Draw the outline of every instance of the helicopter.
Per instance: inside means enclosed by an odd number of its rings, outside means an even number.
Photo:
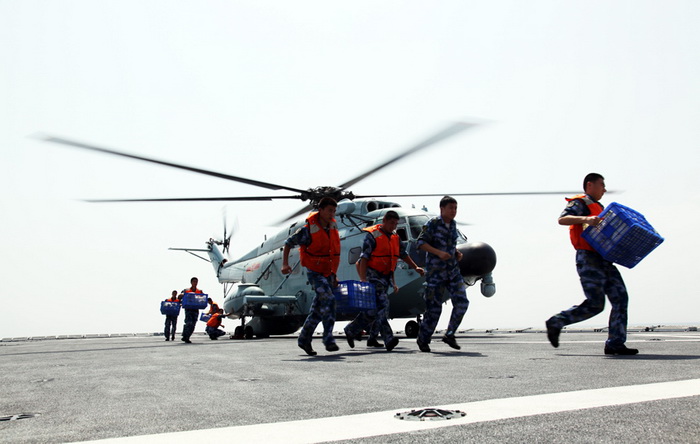
[[[295,213],[284,218],[277,224],[284,226],[275,235],[268,237],[257,247],[235,260],[229,261],[226,256],[229,252],[232,233],[228,233],[224,222],[224,239],[211,238],[205,242],[205,248],[170,248],[187,252],[211,263],[224,292],[224,312],[231,318],[240,318],[241,324],[235,328],[233,337],[258,338],[295,333],[302,325],[309,312],[315,294],[300,264],[298,247],[292,250],[289,259],[293,271],[288,275],[281,274],[282,252],[285,240],[305,223],[305,217],[298,218],[314,210],[322,198],[331,197],[337,202],[336,219],[341,241],[341,262],[337,273],[338,281],[359,279],[355,265],[359,258],[365,234],[364,228],[380,223],[385,213],[390,210],[396,211],[400,218],[396,233],[407,246],[407,252],[418,266],[424,266],[426,253],[417,249],[416,242],[423,225],[434,216],[425,209],[406,208],[386,198],[399,197],[483,196],[567,194],[571,191],[415,194],[388,194],[356,195],[347,189],[367,177],[408,156],[479,125],[472,122],[455,122],[390,159],[337,186],[321,186],[305,190],[173,163],[113,150],[64,138],[47,135],[35,136],[44,141],[161,165],[268,189],[292,191],[294,195],[128,199],[93,199],[86,202],[181,202],[204,201],[268,201],[278,199],[296,199],[310,202]],[[399,260],[394,276],[399,292],[390,294],[389,319],[411,319],[405,325],[404,332],[409,339],[417,337],[422,315],[426,307],[423,298],[424,278]],[[496,291],[492,273],[496,265],[496,254],[492,247],[483,242],[471,242],[460,232],[460,242],[457,248],[463,254],[459,264],[460,272],[469,287],[479,282],[482,295],[492,297]],[[337,312],[336,321],[348,321],[354,319],[356,313]],[[207,258],[200,256],[199,252],[207,253]]]

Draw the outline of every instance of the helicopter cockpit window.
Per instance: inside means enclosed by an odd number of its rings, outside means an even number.
[[[420,234],[422,230],[423,225],[430,219],[428,215],[420,215],[416,216],[409,216],[408,219],[410,229],[411,239],[417,239]]]

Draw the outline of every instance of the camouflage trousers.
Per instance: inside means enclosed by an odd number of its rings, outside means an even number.
[[[183,327],[182,339],[189,340],[195,329],[199,314],[199,309],[184,309],[185,313],[185,319]]]
[[[461,275],[456,274],[451,277],[446,277],[442,280],[435,280],[431,279],[427,281],[424,297],[426,305],[426,309],[423,320],[420,325],[418,337],[419,341],[426,344],[430,343],[432,334],[434,333],[438,322],[442,312],[442,306],[443,302],[442,297],[443,290],[447,291],[452,302],[453,307],[447,330],[447,334],[452,335],[456,332],[468,308],[469,304],[466,294],[466,286]]]
[[[387,292],[391,284],[391,275],[385,275],[368,268],[367,273],[368,281],[375,286],[376,310],[367,311],[359,313],[351,323],[346,326],[345,331],[355,337],[359,337],[363,330],[370,330],[370,338],[376,339],[380,333],[385,343],[393,339],[393,333],[387,319],[389,308],[389,300]]]
[[[223,336],[227,333],[223,330],[218,328],[208,326],[205,328],[205,332],[209,335],[210,339],[216,339],[221,336]]]
[[[173,337],[173,340],[176,332],[176,327],[178,316],[170,315],[166,315],[164,332],[164,336],[167,338]]]
[[[626,341],[626,335],[628,312],[628,294],[620,273],[612,263],[602,258],[597,252],[585,250],[576,250],[576,266],[586,300],[581,303],[557,314],[549,319],[555,327],[561,327],[588,319],[602,312],[604,308],[606,294],[611,304],[611,311],[609,319],[609,332],[606,346],[617,347],[623,345]]]
[[[304,323],[298,338],[298,345],[305,345],[311,343],[313,334],[318,324],[322,322],[324,331],[323,334],[323,343],[327,345],[335,343],[333,335],[333,329],[335,322],[335,314],[336,304],[332,289],[331,277],[326,277],[319,273],[307,269],[307,277],[316,294],[311,305],[309,314]]]

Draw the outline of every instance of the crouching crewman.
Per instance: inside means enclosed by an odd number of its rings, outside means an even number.
[[[223,316],[225,316],[222,309],[218,309],[216,313],[212,314],[210,319],[207,322],[205,330],[209,336],[211,340],[217,340],[221,336],[225,335],[227,333],[218,327],[225,327],[222,323]]]

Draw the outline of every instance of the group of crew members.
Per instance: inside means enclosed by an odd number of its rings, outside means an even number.
[[[353,348],[363,329],[371,328],[370,338],[380,332],[384,339],[386,351],[391,351],[398,345],[398,339],[394,337],[387,321],[388,305],[387,289],[392,287],[397,291],[393,275],[399,257],[410,267],[425,277],[424,299],[426,308],[416,341],[420,352],[431,352],[430,344],[442,311],[442,304],[449,298],[452,303],[452,310],[446,331],[441,340],[453,349],[461,349],[454,336],[469,306],[464,279],[461,275],[459,264],[463,254],[456,248],[459,235],[456,226],[457,202],[453,197],[445,196],[440,201],[440,215],[431,219],[424,225],[416,243],[418,248],[426,253],[425,270],[417,266],[405,252],[394,230],[399,217],[397,213],[391,210],[385,213],[382,223],[365,229],[366,235],[357,267],[360,280],[373,283],[376,290],[377,310],[360,313],[344,330],[348,345]],[[569,227],[571,243],[576,251],[576,265],[586,299],[581,304],[556,314],[546,321],[547,336],[553,347],[559,347],[559,336],[564,326],[588,319],[603,311],[606,295],[611,302],[612,310],[609,322],[609,334],[603,351],[607,355],[635,355],[639,350],[626,347],[627,311],[628,297],[625,285],[619,272],[612,262],[606,260],[586,242],[582,235],[584,228],[589,225],[595,226],[601,223],[600,215],[604,207],[599,201],[606,192],[604,177],[597,173],[589,173],[583,180],[583,193],[566,199],[569,203],[559,217],[558,223]],[[334,218],[337,204],[332,198],[325,198],[320,201],[318,209],[307,218],[306,223],[288,238],[283,249],[282,274],[292,273],[288,260],[291,249],[299,245],[301,263],[306,269],[309,282],[315,290],[315,297],[298,339],[298,346],[311,357],[317,354],[311,346],[312,335],[319,322],[323,323],[323,344],[328,352],[339,350],[332,333],[335,320],[335,301],[332,290],[337,284],[336,275],[340,260],[340,245],[338,229]]]
[[[432,219],[424,226],[417,242],[417,247],[427,253],[426,270],[417,266],[407,253],[395,231],[400,217],[393,209],[386,212],[381,223],[365,229],[366,233],[357,267],[360,281],[373,283],[375,289],[377,310],[363,311],[344,328],[347,343],[352,349],[364,330],[369,329],[382,335],[385,349],[391,352],[400,342],[393,334],[387,319],[389,305],[388,288],[398,291],[393,275],[399,258],[426,279],[425,303],[427,308],[420,326],[417,344],[421,351],[430,352],[430,343],[442,311],[442,290],[446,289],[453,306],[448,328],[441,340],[453,348],[460,349],[454,337],[469,304],[466,295],[466,286],[459,271],[460,252],[456,249],[459,236],[456,225],[457,201],[448,195],[440,200],[440,216]],[[309,357],[318,354],[311,346],[312,335],[319,322],[324,323],[322,340],[326,350],[332,352],[339,349],[333,336],[333,328],[335,320],[335,300],[332,289],[338,284],[336,275],[340,260],[340,242],[335,217],[337,202],[331,198],[325,197],[319,202],[318,211],[314,212],[306,219],[306,223],[288,238],[283,249],[282,274],[289,274],[292,270],[289,264],[289,255],[292,248],[299,246],[301,265],[307,269],[307,278],[316,292],[310,311],[298,338],[298,345]]]
[[[367,228],[360,258],[356,264],[360,281],[373,283],[376,295],[376,310],[363,311],[343,329],[349,348],[354,348],[363,331],[370,331],[370,345],[379,345],[375,338],[381,334],[386,351],[392,351],[399,343],[386,319],[389,309],[388,289],[398,290],[393,276],[399,258],[425,278],[424,300],[426,308],[416,341],[420,352],[431,352],[430,345],[446,299],[452,300],[452,311],[447,328],[441,340],[454,350],[462,349],[454,337],[469,306],[464,279],[461,275],[459,264],[463,254],[456,248],[459,235],[456,225],[457,202],[453,197],[445,196],[440,201],[440,215],[431,219],[424,225],[416,243],[418,249],[426,253],[425,270],[417,265],[407,253],[396,232],[399,216],[393,209],[386,212],[381,223]],[[582,303],[555,315],[546,321],[547,336],[552,346],[559,347],[559,335],[564,326],[591,318],[603,310],[606,294],[612,305],[608,337],[604,349],[604,354],[621,355],[635,355],[639,350],[625,347],[626,336],[628,295],[618,269],[598,253],[582,238],[585,225],[598,225],[603,207],[599,202],[606,191],[603,175],[591,172],[583,179],[584,193],[567,199],[568,203],[558,220],[559,224],[569,226],[570,238],[576,252],[576,264],[586,300]],[[298,337],[298,345],[309,357],[318,354],[312,347],[313,333],[320,322],[323,326],[322,342],[328,352],[340,350],[333,335],[336,311],[333,289],[338,285],[337,272],[340,262],[340,239],[335,217],[337,202],[328,196],[319,201],[318,207],[286,241],[283,250],[281,272],[286,275],[293,271],[288,262],[291,249],[299,246],[301,265],[306,268],[307,278],[315,293],[309,312]],[[207,332],[212,340],[224,333],[219,329],[223,312],[214,304],[210,310],[212,317],[207,324]],[[186,317],[182,340],[189,344],[199,310],[185,309]],[[182,292],[202,293],[197,287],[197,279],[193,278],[191,287]],[[169,339],[174,340],[174,321]],[[169,334],[166,320],[166,342]]]
[[[227,316],[211,298],[208,298],[209,310],[206,314],[210,316],[207,321],[205,330],[211,340],[216,340],[227,333],[220,327],[225,327],[222,323],[223,318]],[[191,344],[191,337],[195,329],[199,314],[199,309],[187,308],[183,308],[185,312],[185,318],[181,340],[187,344]],[[170,298],[165,300],[167,302],[176,302],[182,305],[182,299],[185,293],[205,294],[198,286],[198,278],[192,277],[190,281],[191,286],[183,290],[179,293],[174,289]],[[175,341],[176,326],[178,315],[166,315],[164,335],[166,341]]]

